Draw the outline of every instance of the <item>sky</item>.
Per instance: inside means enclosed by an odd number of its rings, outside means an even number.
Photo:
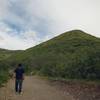
[[[100,37],[100,0],[0,0],[0,48],[8,49],[13,50],[24,50],[28,48],[32,47],[40,43],[50,39],[62,33],[70,30],[79,29],[91,34],[97,37]]]

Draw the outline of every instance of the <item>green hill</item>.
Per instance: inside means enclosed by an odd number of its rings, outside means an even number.
[[[21,52],[19,51],[14,51],[10,50],[0,49],[0,86],[3,82],[7,81],[8,77],[8,71],[10,67],[10,64],[7,62],[9,58],[16,54],[17,52]]]
[[[19,51],[8,50],[4,49],[0,49],[0,61],[3,60],[7,59]]]
[[[21,52],[17,54],[10,58],[9,62],[13,65],[21,62],[25,64],[26,68],[26,70],[37,70],[41,74],[53,77],[70,78],[74,78],[81,79],[79,78],[86,79],[99,79],[100,77],[100,39],[90,35],[82,31],[78,30],[74,30],[72,31],[66,32],[50,40],[40,44],[34,47]]]

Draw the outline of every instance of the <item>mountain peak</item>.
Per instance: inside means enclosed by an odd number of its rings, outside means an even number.
[[[80,35],[85,34],[89,35],[89,34],[81,30],[70,30],[72,31],[64,32],[68,34]]]
[[[77,29],[69,31],[70,32],[77,32],[86,33],[84,31]]]
[[[95,37],[81,30],[70,30],[72,31],[68,31],[64,33],[59,35],[59,36],[56,37],[56,39],[68,39],[72,38],[70,39],[75,38],[95,38]],[[55,39],[55,38],[54,37],[54,39]]]

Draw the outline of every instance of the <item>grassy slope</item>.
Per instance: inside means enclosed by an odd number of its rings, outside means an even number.
[[[8,50],[2,49],[0,49],[0,60],[3,60],[8,58],[13,54],[16,52]]]
[[[99,79],[100,77],[100,39],[85,33],[82,31],[78,30],[74,30],[72,31],[71,31],[64,33],[63,34],[48,41],[36,46],[18,54],[12,57],[11,62],[12,60],[14,64],[19,62],[23,62],[27,67],[27,70],[32,68],[39,71],[43,74],[46,75],[53,77],[73,78],[82,78],[95,79]]]
[[[8,70],[10,66],[9,63],[6,63],[6,60],[10,58],[12,56],[18,52],[20,51],[14,51],[2,49],[0,49],[0,87],[1,85],[1,84],[5,82],[6,80],[7,82],[8,76]]]

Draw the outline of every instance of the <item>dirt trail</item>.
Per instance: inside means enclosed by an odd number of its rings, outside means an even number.
[[[36,76],[27,76],[24,81],[23,86],[23,94],[20,95],[15,93],[13,87],[14,89],[14,80],[10,80],[7,84],[6,87],[1,88],[0,91],[0,100],[75,100],[69,93],[65,94],[57,89],[56,87],[50,85],[49,82]]]

